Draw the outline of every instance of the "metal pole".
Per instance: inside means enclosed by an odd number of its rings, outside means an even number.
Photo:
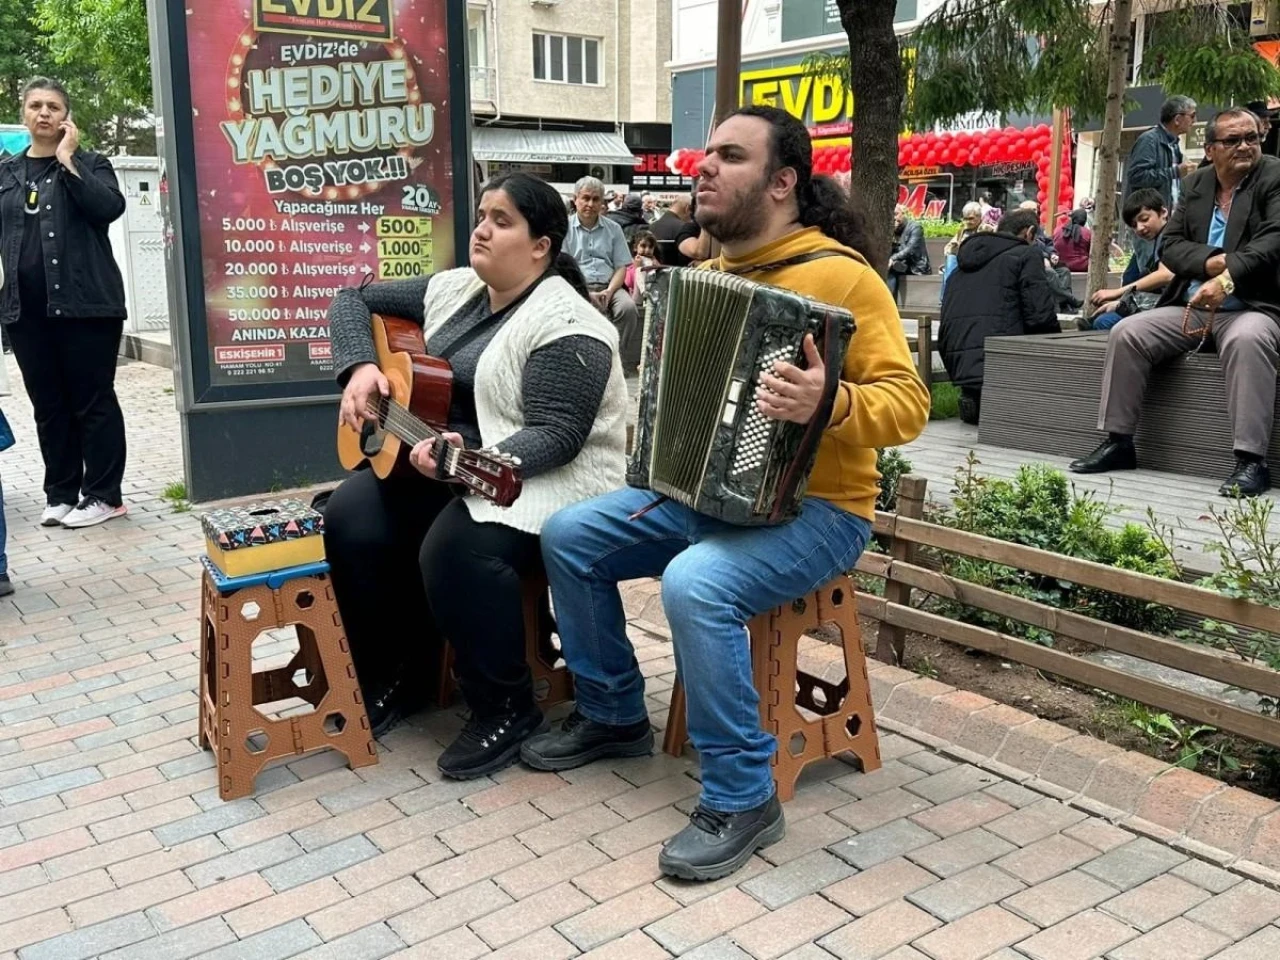
[[[739,81],[741,58],[741,41],[744,0],[718,0],[718,15],[715,112],[716,123],[723,119],[726,114],[736,108],[739,102]]]

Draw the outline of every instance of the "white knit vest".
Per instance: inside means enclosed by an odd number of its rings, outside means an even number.
[[[474,392],[480,437],[485,447],[492,447],[523,429],[523,368],[535,350],[563,337],[586,335],[607,343],[613,352],[610,375],[596,418],[583,448],[571,462],[525,481],[519,497],[511,507],[501,508],[478,496],[468,495],[464,501],[474,521],[497,523],[538,535],[544,522],[560,508],[623,487],[625,480],[626,387],[618,354],[618,335],[615,327],[561,277],[547,277],[509,317],[479,355]],[[458,268],[432,276],[424,300],[424,336],[426,340],[486,285],[471,268]]]

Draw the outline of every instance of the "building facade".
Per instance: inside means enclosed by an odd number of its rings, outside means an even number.
[[[596,175],[612,190],[650,189],[649,178],[665,174],[665,160],[671,150],[671,89],[669,68],[672,14],[669,0],[469,0],[467,26],[472,115],[472,150],[481,179],[508,170],[534,171],[567,193],[578,177]]]

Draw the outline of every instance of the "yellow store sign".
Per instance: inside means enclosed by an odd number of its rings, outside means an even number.
[[[850,121],[853,115],[854,103],[852,94],[838,78],[822,78],[806,75],[802,64],[744,72],[740,75],[740,100],[742,104],[765,104],[780,107],[809,126],[815,126]]]

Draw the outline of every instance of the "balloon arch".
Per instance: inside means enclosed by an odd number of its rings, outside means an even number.
[[[900,137],[898,143],[898,163],[900,168],[949,166],[961,168],[1003,164],[1035,165],[1037,170],[1038,198],[1042,206],[1048,202],[1052,136],[1048,123],[1021,129],[1012,127],[976,132],[915,133]],[[813,152],[813,173],[832,176],[847,175],[851,168],[851,146],[846,143],[838,145],[815,145]],[[669,156],[667,163],[673,173],[694,177],[704,154],[702,150],[680,149]],[[1059,184],[1059,213],[1071,210],[1074,194],[1070,171],[1070,140],[1064,136],[1062,171]]]

